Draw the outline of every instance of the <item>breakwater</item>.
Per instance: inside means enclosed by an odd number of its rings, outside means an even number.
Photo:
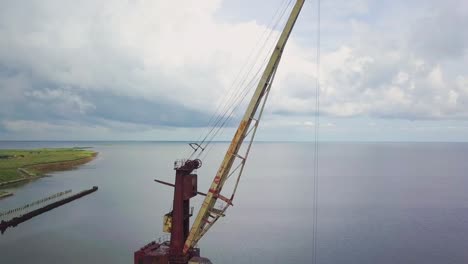
[[[81,192],[66,198],[60,200],[37,209],[20,216],[7,221],[0,221],[0,230],[2,235],[8,227],[15,227],[21,223],[26,221],[34,217],[51,210],[55,208],[90,194],[98,190],[98,186],[94,186],[93,188],[85,190]]]

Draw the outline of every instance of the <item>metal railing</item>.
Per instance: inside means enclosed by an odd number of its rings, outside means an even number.
[[[169,234],[165,234],[163,235],[162,235],[155,241],[160,244],[167,242],[168,244],[170,241],[171,235]]]
[[[179,160],[175,160],[174,163],[174,169],[178,169],[185,165],[185,163],[186,163],[188,159],[177,159]]]

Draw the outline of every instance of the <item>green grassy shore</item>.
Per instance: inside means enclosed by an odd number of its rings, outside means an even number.
[[[25,180],[27,180],[43,176],[46,172],[65,170],[70,169],[90,161],[97,155],[97,153],[88,149],[76,148],[63,148],[59,149],[42,149],[20,150],[0,150],[0,186]]]
[[[0,200],[7,197],[12,196],[13,194],[12,192],[4,191],[0,191]]]

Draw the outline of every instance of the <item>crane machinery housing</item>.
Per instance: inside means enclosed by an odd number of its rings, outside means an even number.
[[[196,170],[202,166],[202,161],[198,159],[189,159],[177,160],[174,164],[174,169],[176,173],[174,184],[156,180],[158,182],[174,187],[173,206],[172,211],[164,216],[164,231],[170,233],[170,239],[166,241],[151,242],[134,253],[134,264],[163,264],[212,263],[205,259],[200,257],[200,250],[196,246],[199,241],[220,217],[224,216],[228,207],[232,206],[232,202],[259,123],[284,49],[305,0],[297,0],[294,5],[257,86],[224,157],[207,193],[197,191],[197,177]],[[190,207],[190,199],[198,194],[205,196],[204,200],[191,228],[189,227],[192,214]],[[222,194],[224,183],[233,175],[237,175],[232,192],[228,195]],[[192,148],[196,151],[203,146],[197,144],[191,144]],[[245,152],[240,153],[241,147],[245,143]],[[238,166],[232,166],[237,160]]]

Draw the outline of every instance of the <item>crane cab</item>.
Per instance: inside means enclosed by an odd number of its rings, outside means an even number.
[[[163,222],[163,232],[167,233],[171,233],[172,231],[172,210],[171,212],[164,215]]]

